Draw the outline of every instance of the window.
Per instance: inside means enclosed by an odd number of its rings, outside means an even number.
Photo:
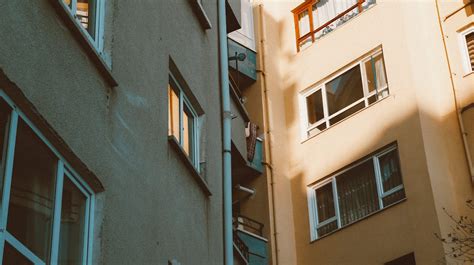
[[[98,51],[102,53],[103,47],[103,38],[104,18],[105,0],[58,0],[62,1],[63,5],[67,11],[69,11],[79,24],[85,33],[89,40]]]
[[[300,104],[302,107],[302,124],[304,124],[303,139],[314,135],[351,115],[356,112],[389,95],[388,85],[385,70],[383,55],[382,51],[378,50],[361,60],[340,71],[323,81],[318,85],[303,92],[300,97]]]
[[[467,30],[463,32],[460,34],[461,40],[461,49],[463,54],[464,60],[464,69],[466,74],[469,73],[474,72],[474,27],[472,27]]]
[[[389,262],[387,262],[383,265],[416,265],[415,256],[413,252],[396,259]]]
[[[175,78],[170,74],[170,81],[168,85],[168,135],[174,137],[182,148],[189,159],[197,170],[199,172],[200,167],[199,158],[199,124],[198,122],[199,118],[196,111],[193,108],[190,102],[178,84]]]
[[[297,51],[300,51],[300,49],[305,48],[313,42],[349,20],[356,15],[374,4],[376,0],[307,0],[292,11],[294,15]]]
[[[91,260],[93,207],[94,194],[90,187],[82,181],[21,112],[16,110],[5,95],[0,90],[0,146],[2,151],[0,156],[1,164],[1,204],[0,229],[5,232],[0,233],[0,246],[2,255],[1,259],[3,264],[87,264]]]
[[[393,145],[344,169],[327,179],[308,188],[308,200],[310,217],[311,235],[311,239],[314,240],[330,233],[340,228],[355,222],[369,215],[404,199],[405,195],[399,163],[398,152],[396,145]]]

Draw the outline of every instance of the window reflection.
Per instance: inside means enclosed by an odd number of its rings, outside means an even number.
[[[5,244],[3,258],[3,265],[33,265],[35,264],[30,261],[19,252],[6,242]]]
[[[41,259],[47,263],[49,262],[49,255],[51,240],[51,229],[53,220],[54,196],[54,185],[58,159],[28,126],[21,118],[18,123],[17,137],[15,151],[9,210],[7,225],[7,230],[17,239],[27,247]]]
[[[82,264],[84,248],[84,237],[85,225],[84,221],[87,198],[65,175],[63,189],[62,202],[60,236],[59,253],[59,265],[69,265]]]

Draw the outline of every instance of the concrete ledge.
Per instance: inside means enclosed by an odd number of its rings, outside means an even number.
[[[80,176],[90,187],[95,193],[98,193],[104,191],[103,185],[99,179],[75,153],[70,148],[67,144],[39,112],[31,102],[26,97],[18,86],[10,80],[8,78],[0,67],[0,87],[13,102],[27,117],[51,144],[63,157]]]
[[[170,135],[169,137],[168,135],[168,141],[169,143],[177,153],[188,169],[192,176],[193,176],[197,183],[203,191],[207,196],[211,196],[212,194],[207,184],[207,183],[197,170],[186,154],[184,150],[181,146],[178,141],[174,136]]]

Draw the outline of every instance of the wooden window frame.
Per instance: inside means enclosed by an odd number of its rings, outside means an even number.
[[[46,146],[50,149],[57,159],[57,166],[55,179],[54,183],[55,187],[51,236],[50,262],[53,264],[58,264],[61,220],[63,186],[65,178],[69,179],[78,190],[84,195],[86,199],[84,219],[84,242],[82,254],[82,265],[92,265],[93,238],[95,199],[95,193],[91,188],[77,173],[41,132],[0,88],[0,100],[4,100],[12,109],[7,127],[5,137],[6,143],[4,153],[4,167],[2,172],[4,181],[1,205],[0,228],[0,260],[3,260],[5,243],[7,243],[17,251],[25,258],[36,265],[45,265],[47,262],[42,260],[11,234],[7,230],[7,224],[13,171],[16,139],[19,120],[23,121]]]
[[[401,202],[406,200],[406,192],[404,198],[396,202],[384,206],[383,202],[383,198],[403,189],[404,191],[403,176],[401,169],[401,164],[398,147],[397,143],[392,143],[365,157],[341,169],[318,182],[307,187],[307,194],[310,229],[310,237],[312,242],[338,231],[343,228],[351,225],[360,221]],[[337,189],[337,177],[346,172],[358,166],[372,160],[374,170],[377,189],[377,196],[379,204],[379,209],[359,219],[345,225],[341,224],[339,204]],[[380,166],[379,157],[380,157],[393,151],[397,152],[398,164],[401,176],[401,184],[387,191],[383,192],[383,184]],[[332,183],[332,188],[334,204],[335,216],[328,219],[320,223],[318,218],[317,205],[316,191],[329,183]],[[337,220],[337,229],[319,237],[317,229],[334,221]]]
[[[311,37],[312,43],[316,42],[315,41],[315,34],[342,17],[357,7],[360,14],[363,10],[362,4],[366,1],[364,0],[358,0],[356,4],[352,6],[316,29],[314,29],[313,17],[312,10],[313,5],[317,4],[320,0],[307,0],[295,8],[291,11],[294,15],[295,35],[296,42],[297,52],[300,52],[300,44],[306,40],[307,38]],[[299,26],[299,16],[303,11],[308,11],[309,20],[310,26],[310,31],[306,34],[300,37]]]

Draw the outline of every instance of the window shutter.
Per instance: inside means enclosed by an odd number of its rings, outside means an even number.
[[[474,32],[472,32],[466,35],[466,42],[469,59],[470,65],[471,65],[471,69],[474,70]]]

